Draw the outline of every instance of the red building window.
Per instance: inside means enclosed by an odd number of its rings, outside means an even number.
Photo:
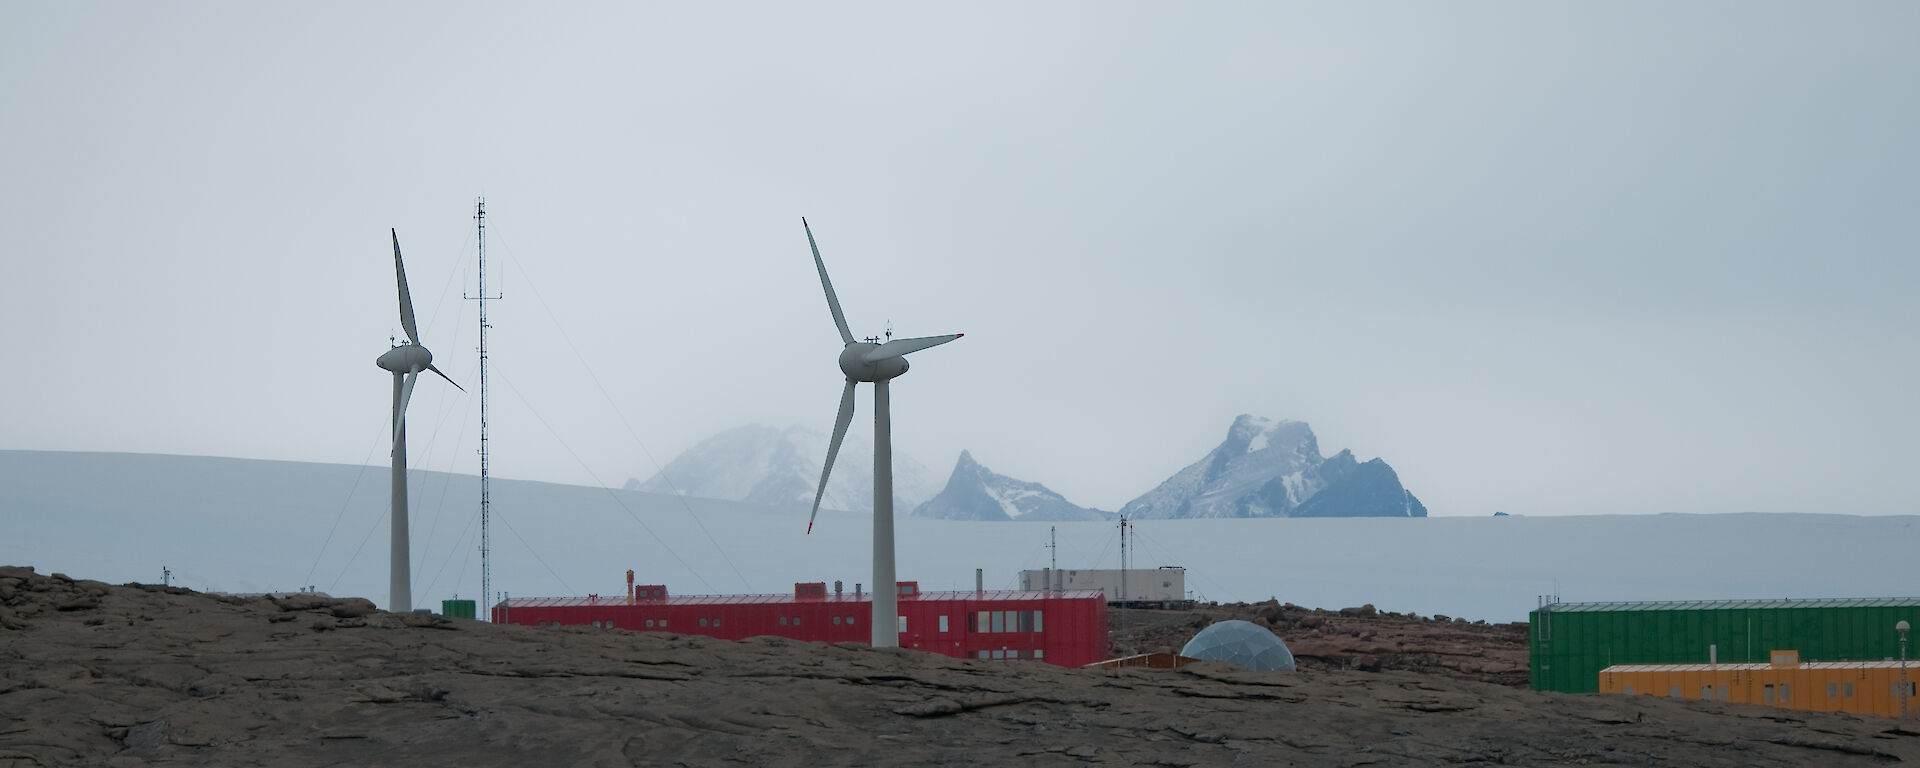
[[[981,611],[973,614],[971,630],[976,632],[993,633],[1022,632],[1043,632],[1044,620],[1042,611]]]

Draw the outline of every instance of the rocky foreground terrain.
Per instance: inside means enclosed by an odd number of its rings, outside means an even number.
[[[1527,623],[1497,624],[1443,616],[1428,617],[1379,611],[1370,605],[1331,611],[1269,601],[1255,604],[1204,604],[1188,610],[1113,610],[1109,618],[1115,655],[1157,652],[1176,652],[1201,629],[1220,620],[1243,620],[1271,628],[1287,644],[1302,671],[1403,671],[1524,688],[1529,685],[1529,644]]]
[[[737,643],[665,634],[493,626],[426,615],[383,613],[360,599],[218,597],[151,585],[115,585],[0,567],[0,766],[59,765],[771,765],[775,766],[930,765],[1378,766],[1475,765],[1849,766],[1920,762],[1920,728],[1894,721],[1662,699],[1542,694],[1489,683],[1390,669],[1255,674],[1209,662],[1171,670],[1072,671],[1037,663],[958,660],[917,652],[758,639]]]

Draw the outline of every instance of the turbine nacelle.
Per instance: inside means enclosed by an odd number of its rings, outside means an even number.
[[[381,368],[397,374],[417,373],[432,368],[432,354],[423,346],[408,343],[395,346],[378,358],[375,364]]]
[[[464,389],[443,372],[433,366],[431,353],[420,342],[396,230],[392,234],[396,276],[399,316],[408,342],[394,346],[376,360],[376,365],[406,379],[396,390],[395,438],[398,442],[406,405],[410,396],[414,380],[421,371],[432,371],[464,393]]]
[[[904,356],[890,356],[874,361],[869,357],[881,348],[881,344],[866,342],[856,342],[845,347],[838,359],[839,367],[850,381],[873,383],[892,379],[904,374],[910,367]]]

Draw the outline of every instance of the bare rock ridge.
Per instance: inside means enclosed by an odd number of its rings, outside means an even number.
[[[1360,462],[1346,449],[1330,458],[1322,458],[1313,432],[1305,422],[1271,420],[1243,414],[1232,423],[1223,442],[1198,461],[1181,470],[1154,489],[1126,504],[1119,514],[1136,519],[1283,517],[1426,517],[1426,507],[1401,486],[1396,473],[1381,458]]]
[[[940,493],[913,510],[914,516],[956,520],[1004,521],[1078,521],[1111,519],[1110,513],[1073,505],[1060,495],[1040,484],[1014,479],[994,472],[978,463],[967,450],[962,452],[946,485]]]
[[[362,602],[308,596],[222,597],[151,585],[112,585],[0,566],[0,765],[574,765],[939,766],[1092,764],[1183,766],[1525,765],[1874,766],[1920,760],[1920,729],[1891,720],[1666,698],[1550,694],[1403,671],[1255,673],[1208,661],[1174,670],[1072,670],[1029,661],[964,660],[913,651],[756,638],[740,642],[617,630],[505,626],[373,610]]]

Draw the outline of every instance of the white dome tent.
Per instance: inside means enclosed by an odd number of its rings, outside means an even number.
[[[1271,631],[1246,621],[1230,620],[1213,624],[1195,635],[1180,651],[1180,655],[1197,659],[1226,661],[1257,671],[1292,671],[1296,669],[1294,657],[1282,640]]]

